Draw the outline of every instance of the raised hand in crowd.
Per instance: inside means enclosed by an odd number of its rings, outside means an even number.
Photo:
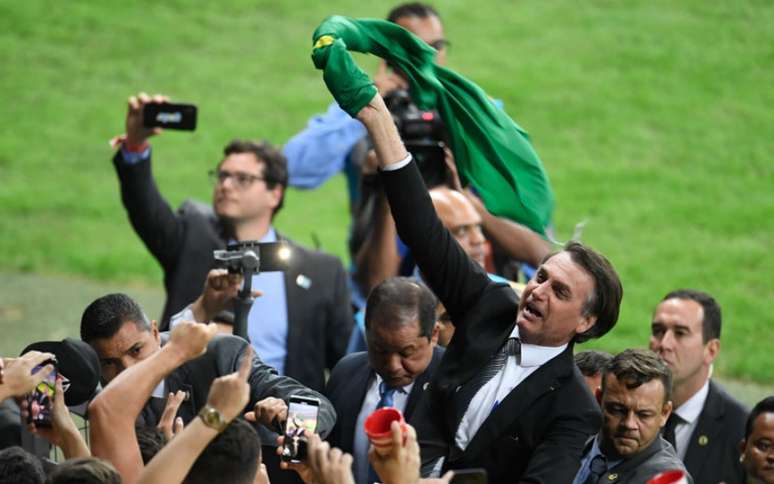
[[[275,431],[282,426],[279,424],[287,419],[287,405],[284,400],[273,397],[268,397],[261,400],[256,403],[253,410],[245,414],[245,419],[251,422],[258,422]]]
[[[351,455],[335,447],[331,447],[328,442],[322,441],[316,433],[305,433],[307,440],[307,459],[297,463],[281,461],[280,468],[294,470],[306,484],[354,484],[354,477],[352,473],[352,465],[353,459]],[[281,456],[284,436],[280,436],[277,441],[278,445],[277,454]]]
[[[180,360],[177,366],[201,355],[205,353],[207,345],[213,337],[217,334],[218,330],[217,325],[213,323],[207,324],[203,324],[190,321],[182,321],[174,327],[170,334],[170,340],[162,349],[162,351],[168,351],[178,356]]]
[[[40,427],[31,422],[27,426],[29,431],[45,439],[51,444],[61,448],[65,458],[69,459],[92,456],[90,450],[74,422],[66,405],[63,384],[63,377],[58,376],[56,382],[56,388],[52,403],[51,418],[51,427]],[[27,423],[30,412],[34,418],[39,410],[34,406],[30,408],[26,399],[20,399],[20,410],[22,421]]]
[[[220,428],[205,422],[204,418],[195,419],[154,457],[142,472],[136,483],[181,483],[196,460],[208,444],[235,418],[240,414],[249,401],[250,388],[247,382],[251,367],[252,355],[252,347],[248,346],[244,352],[237,372],[215,379],[211,385],[205,409],[219,413]]]
[[[126,121],[126,141],[129,146],[136,147],[143,145],[148,138],[162,132],[162,128],[148,128],[143,125],[143,107],[147,104],[154,103],[159,104],[169,102],[169,98],[163,95],[157,94],[152,97],[142,91],[136,96],[129,97]]]
[[[183,430],[184,424],[182,418],[177,416],[177,412],[180,406],[186,397],[186,392],[179,390],[175,393],[169,393],[164,410],[157,426],[158,430],[160,430],[168,441]]]
[[[52,353],[43,353],[35,351],[31,351],[18,358],[10,358],[0,359],[2,363],[0,366],[0,401],[10,397],[20,397],[30,392],[54,370],[53,365],[49,364],[45,366],[40,370],[33,374],[32,371],[35,367],[54,357]]]
[[[200,322],[209,322],[220,312],[230,308],[241,287],[243,279],[243,275],[230,273],[225,269],[213,269],[208,272],[205,282],[202,294],[191,305],[191,310],[195,321]],[[263,295],[262,291],[254,290],[252,293],[253,297],[259,297]],[[229,325],[227,328],[221,327],[221,332],[231,333],[232,329]]]
[[[420,469],[421,463],[420,452],[415,430],[411,425],[405,424],[405,438],[400,422],[394,421],[391,425],[392,446],[386,454],[379,453],[374,446],[370,447],[368,454],[369,461],[384,484],[414,484],[420,481]]]

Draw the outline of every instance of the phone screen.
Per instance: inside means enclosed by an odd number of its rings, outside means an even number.
[[[191,104],[169,103],[150,103],[143,106],[143,123],[145,127],[160,127],[168,129],[183,130],[193,131],[196,127],[197,119],[197,107]]]
[[[471,469],[455,470],[452,478],[449,484],[487,484],[487,474],[485,470],[480,468],[475,468]]]
[[[303,436],[305,432],[312,433],[316,432],[319,409],[319,401],[311,398],[291,397],[288,406],[288,415],[284,435],[284,443],[283,447],[282,458],[291,462],[299,462],[306,457],[306,442]]]
[[[27,396],[28,410],[28,422],[41,427],[51,427],[51,414],[56,388],[57,369],[54,367],[53,371],[37,385],[35,389]],[[45,366],[54,362],[50,360],[33,368],[32,374],[35,374]]]

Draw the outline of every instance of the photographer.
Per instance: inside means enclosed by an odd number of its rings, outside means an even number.
[[[163,268],[167,298],[160,327],[166,329],[171,315],[179,311],[198,297],[208,272],[214,265],[213,250],[225,248],[228,242],[254,240],[262,242],[274,242],[283,238],[272,226],[273,215],[281,208],[287,181],[285,157],[268,143],[234,140],[224,148],[224,157],[211,174],[214,184],[212,207],[188,201],[175,213],[159,192],[151,172],[151,149],[148,138],[159,133],[160,129],[145,127],[143,121],[144,106],[168,102],[165,96],[151,97],[143,93],[129,98],[126,120],[126,133],[113,160],[121,185],[122,200],[134,229]],[[292,254],[287,272],[262,272],[251,277],[252,287],[266,294],[255,302],[248,316],[248,334],[255,349],[270,366],[314,389],[322,390],[325,368],[332,368],[344,352],[352,324],[352,319],[344,269],[336,258],[319,252],[311,251],[288,241]]]

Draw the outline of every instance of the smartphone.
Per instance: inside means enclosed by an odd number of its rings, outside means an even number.
[[[27,421],[37,427],[51,427],[53,401],[56,391],[56,381],[58,372],[56,365],[56,360],[50,359],[37,366],[32,369],[32,374],[36,373],[49,364],[54,365],[53,371],[44,379],[35,388],[26,398],[27,401],[28,415]],[[33,417],[33,408],[36,408],[36,410]]]
[[[143,123],[145,127],[159,127],[167,129],[194,131],[195,130],[197,121],[197,106],[190,104],[162,103],[150,103],[143,106]]]
[[[454,470],[454,474],[449,484],[487,484],[487,474],[485,469],[481,468],[473,468],[471,469]]]
[[[288,462],[297,463],[305,460],[307,451],[305,433],[312,433],[316,432],[320,401],[315,398],[296,396],[291,396],[288,402],[288,417],[286,421],[281,459]]]

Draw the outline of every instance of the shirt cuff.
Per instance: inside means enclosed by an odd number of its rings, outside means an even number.
[[[410,153],[404,159],[397,162],[392,163],[380,168],[381,171],[395,171],[400,169],[404,167],[410,163],[413,159]]]
[[[140,152],[129,152],[123,144],[121,148],[122,157],[125,163],[129,165],[133,165],[138,163],[142,161],[146,161],[150,159],[150,145],[144,150]]]
[[[170,330],[177,324],[182,321],[195,321],[194,316],[192,309],[192,305],[190,304],[181,311],[171,317],[169,326]]]

